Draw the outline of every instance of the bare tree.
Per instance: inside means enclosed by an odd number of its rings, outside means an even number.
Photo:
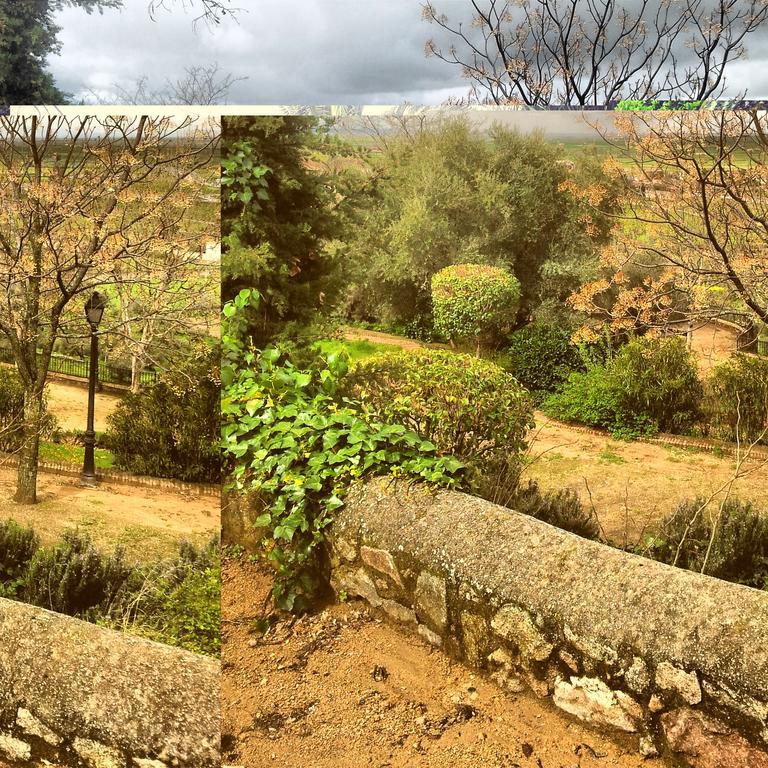
[[[149,7],[150,15],[154,18],[159,10],[170,10],[180,5],[183,9],[192,8],[198,15],[195,20],[202,20],[208,23],[217,24],[226,16],[232,16],[241,9],[232,6],[231,0],[150,0]]]
[[[473,0],[465,6],[472,16],[467,21],[454,21],[442,12],[430,0],[422,5],[422,17],[446,33],[450,43],[443,45],[432,39],[426,45],[427,54],[459,67],[471,84],[470,97],[476,101],[533,106],[564,105],[604,105],[619,99],[705,99],[720,96],[725,86],[725,72],[729,63],[744,56],[746,38],[763,24],[768,16],[768,5],[762,0],[638,0],[634,3],[602,0]]]
[[[194,174],[211,163],[218,145],[218,128],[190,117],[175,121],[168,117],[103,118],[51,115],[43,117],[0,117],[0,333],[10,348],[24,388],[24,443],[19,456],[16,497],[18,503],[35,503],[40,430],[45,416],[43,394],[56,339],[66,333],[67,309],[93,290],[112,282],[116,264],[125,260],[146,260],[159,251],[186,247],[190,236],[184,223],[201,190]]]
[[[97,104],[156,105],[207,105],[226,104],[232,87],[237,83],[246,80],[246,77],[236,77],[230,73],[222,72],[218,61],[209,64],[186,67],[183,75],[175,80],[166,79],[164,86],[157,88],[152,87],[148,76],[144,76],[135,81],[133,87],[127,88],[118,84],[113,84],[113,93],[105,96],[92,90],[91,95]]]

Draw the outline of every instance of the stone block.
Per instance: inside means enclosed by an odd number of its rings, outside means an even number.
[[[360,550],[360,556],[364,563],[378,572],[391,578],[402,589],[403,585],[399,572],[390,553],[385,550],[371,548],[363,545]]]
[[[49,744],[53,746],[57,746],[62,743],[62,738],[48,727],[28,710],[21,707],[17,713],[16,724],[28,735],[37,737]]]
[[[651,675],[646,663],[641,657],[634,657],[630,665],[625,673],[625,679],[628,687],[636,693],[644,693],[650,685],[651,681]]]
[[[8,759],[19,762],[28,761],[31,757],[31,746],[27,743],[21,740],[6,734],[0,734],[0,753],[4,754]]]
[[[445,580],[435,576],[424,570],[418,577],[415,595],[417,616],[434,630],[439,633],[443,632],[447,624],[447,609]]]
[[[126,760],[120,751],[94,741],[77,737],[73,743],[73,749],[89,768],[124,768]]]
[[[415,626],[417,623],[417,619],[415,611],[402,605],[396,601],[387,599],[383,599],[379,601],[381,609],[392,619],[403,624]]]
[[[550,655],[554,647],[543,635],[535,625],[527,612],[513,605],[506,605],[499,609],[491,621],[491,626],[497,634],[514,645],[519,651],[521,656],[526,660],[545,661]]]
[[[655,684],[661,691],[670,691],[680,696],[687,704],[694,705],[700,703],[702,699],[702,693],[698,678],[695,672],[688,673],[681,669],[667,662],[662,662],[657,666],[655,676]]]
[[[462,645],[465,658],[471,666],[482,666],[488,641],[488,628],[484,617],[465,611],[460,614],[460,620],[462,636]]]
[[[680,708],[662,715],[661,724],[670,749],[675,753],[682,756],[694,768],[768,768],[768,753],[752,745],[722,722],[706,715],[688,708]]]
[[[436,647],[441,647],[443,642],[442,638],[436,633],[423,624],[419,624],[417,628],[418,634],[430,644]]]
[[[588,723],[599,726],[605,726],[632,733],[637,731],[636,714],[639,710],[639,705],[626,694],[620,697],[599,679],[570,677],[570,682],[560,679],[555,684],[553,695],[553,702],[561,709]]]

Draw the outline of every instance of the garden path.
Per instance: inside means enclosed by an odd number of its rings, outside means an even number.
[[[0,519],[11,518],[24,525],[32,525],[46,544],[59,539],[64,531],[76,528],[89,533],[96,545],[111,552],[117,542],[123,545],[129,558],[136,561],[150,561],[175,554],[180,540],[186,539],[198,544],[204,544],[220,531],[220,503],[218,497],[195,495],[162,489],[103,483],[94,489],[79,487],[77,479],[42,472],[38,478],[38,504],[32,506],[18,505],[11,500],[15,487],[15,470],[3,466],[0,459]]]
[[[82,385],[55,380],[49,380],[47,387],[49,411],[56,416],[60,427],[63,431],[78,430],[84,430],[86,425],[88,396],[88,388]],[[113,412],[121,396],[104,392],[96,393],[95,406],[95,431],[106,431],[108,416]]]

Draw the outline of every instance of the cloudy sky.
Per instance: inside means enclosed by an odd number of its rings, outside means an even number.
[[[58,13],[62,54],[49,62],[60,88],[81,98],[93,91],[108,99],[117,84],[130,92],[136,80],[147,76],[151,88],[161,90],[166,80],[182,77],[186,67],[218,62],[222,71],[242,79],[230,91],[229,104],[403,104],[439,104],[451,96],[463,96],[467,89],[456,68],[423,54],[425,42],[435,30],[422,20],[419,0],[237,0],[244,9],[237,21],[229,20],[212,29],[203,24],[193,25],[194,12],[180,10],[159,12],[154,22],[147,16],[147,0],[125,0],[125,9],[89,16],[79,9],[68,8]],[[729,78],[735,89],[748,88],[751,98],[768,98],[768,23],[765,32],[750,40],[751,61],[733,64]],[[467,7],[465,0],[436,0],[436,6],[449,12]]]

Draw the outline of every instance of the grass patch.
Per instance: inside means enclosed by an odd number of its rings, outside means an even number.
[[[385,344],[380,344],[364,340],[321,340],[312,345],[324,355],[339,352],[343,350],[347,352],[352,363],[379,353],[401,350],[402,348],[398,346]]]
[[[70,464],[78,466],[82,466],[84,459],[84,448],[79,446],[74,446],[61,443],[41,442],[40,447],[40,460],[58,463]],[[94,455],[96,468],[103,469],[108,469],[114,467],[114,455],[110,451],[96,447]]]
[[[613,464],[623,464],[627,462],[622,456],[611,450],[609,446],[606,446],[597,456],[598,463]]]

